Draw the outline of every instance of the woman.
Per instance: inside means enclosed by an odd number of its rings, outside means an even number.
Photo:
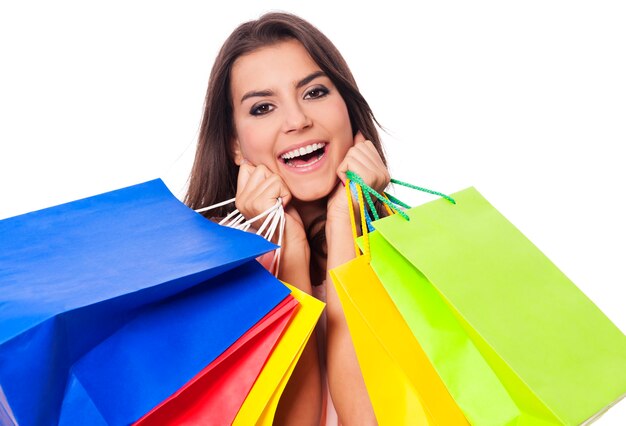
[[[198,209],[236,196],[236,206],[248,219],[272,206],[278,197],[282,198],[286,214],[286,221],[279,278],[323,299],[327,302],[326,323],[318,327],[319,338],[310,340],[285,390],[278,408],[276,421],[281,424],[315,424],[332,422],[333,404],[342,423],[363,425],[376,423],[339,300],[327,276],[327,271],[355,257],[344,186],[346,170],[354,171],[376,190],[383,190],[390,181],[372,111],[359,92],[351,72],[335,47],[319,30],[297,16],[281,13],[272,13],[239,26],[226,41],[217,57],[210,76],[198,146],[186,201],[191,208]],[[325,398],[327,385],[333,400]],[[225,215],[228,210],[222,209],[218,215]]]

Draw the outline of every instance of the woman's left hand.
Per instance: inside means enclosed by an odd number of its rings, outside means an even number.
[[[360,176],[364,182],[375,190],[380,193],[387,187],[390,181],[390,176],[386,167],[372,142],[365,139],[360,131],[355,135],[354,142],[354,146],[349,149],[344,159],[340,164],[337,170],[338,177],[341,181],[329,197],[327,205],[327,219],[329,222],[337,220],[344,220],[349,217],[349,210],[345,191],[346,173],[349,170]]]

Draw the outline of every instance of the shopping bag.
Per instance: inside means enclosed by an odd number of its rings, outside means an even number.
[[[276,409],[281,395],[312,333],[325,305],[324,303],[288,284],[284,284],[292,291],[291,295],[299,301],[298,308],[290,323],[276,345],[236,416],[233,425],[272,425]]]
[[[143,309],[189,289],[235,268],[240,269],[244,263],[276,247],[257,236],[213,224],[182,204],[158,180],[0,221],[0,378],[1,410],[11,422],[25,425],[57,422],[67,395],[65,414],[70,413],[71,401],[83,400],[82,408],[95,405],[94,409],[101,409],[79,377],[87,372],[76,363],[87,366],[90,352],[131,321]],[[237,326],[239,335],[231,330],[217,339],[222,348],[217,356],[288,295],[288,290],[273,278],[264,289],[250,295],[258,308],[248,320],[250,324]],[[192,372],[176,389],[200,371],[201,367]],[[117,397],[110,391],[99,396],[105,399]],[[219,290],[227,296],[230,287],[224,284]],[[157,390],[142,388],[142,393],[151,394]],[[136,420],[155,404],[128,421]],[[238,272],[230,276],[246,281]],[[256,280],[254,273],[249,273],[246,278]],[[174,351],[165,345],[158,349]],[[157,401],[163,400],[172,390]]]
[[[85,414],[80,407],[87,396],[99,415],[109,424],[126,425],[138,419],[190,382],[207,366],[220,356],[233,363],[239,353],[228,353],[228,349],[243,335],[258,326],[260,320],[288,293],[287,289],[254,260],[172,298],[151,305],[140,311],[135,318],[80,358],[71,369],[71,384],[78,383],[80,387],[72,386],[66,391],[59,424],[75,424],[85,420]],[[202,411],[189,412],[179,408],[180,398],[163,409],[165,419],[170,413],[174,419],[201,415]],[[238,407],[234,395],[228,407],[223,405],[223,416],[235,415]],[[195,386],[185,396],[192,400]],[[240,403],[245,396],[245,389],[241,389]],[[255,363],[250,359],[243,359],[245,363]]]
[[[430,425],[458,425],[469,424],[452,398],[419,344],[380,283],[369,264],[370,260],[367,227],[365,221],[365,211],[361,210],[364,254],[330,271],[330,275],[340,300],[345,315],[366,386],[378,423],[385,425],[419,424]],[[346,187],[350,208],[352,204],[349,180]],[[359,207],[364,207],[360,186],[358,187]],[[353,212],[351,212],[353,233],[357,238]]]
[[[412,332],[419,342],[452,396],[472,424],[479,425],[504,425],[512,422],[520,416],[520,412],[509,394],[453,312],[449,308],[443,298],[423,275],[409,263],[382,237],[378,231],[370,233],[371,265],[389,297],[391,298]]]
[[[282,393],[314,329],[316,323],[324,307],[323,303],[292,286],[285,284],[292,292],[292,296],[296,298],[300,304],[295,315],[274,349],[237,414],[233,424],[238,425],[247,425],[254,424],[271,425]],[[227,214],[219,223],[223,225],[253,232],[270,241],[277,232],[277,240],[279,247],[283,237],[285,222],[284,211],[279,198],[272,207],[252,218],[247,219],[236,209]],[[277,275],[280,267],[280,247],[273,254],[269,253],[256,259],[270,271]],[[234,203],[235,197],[216,204],[202,208],[198,212],[210,210],[223,205]]]
[[[562,272],[472,187],[452,195],[456,205],[440,199],[406,211],[409,221],[395,215],[372,222],[381,239],[371,236],[371,249],[374,268],[405,318],[423,316],[419,321],[423,327],[412,327],[418,338],[459,404],[472,424],[494,424],[477,406],[469,406],[457,397],[462,391],[451,372],[466,372],[467,366],[475,366],[476,350],[509,395],[518,412],[509,412],[509,419],[500,418],[497,423],[534,424],[577,424],[594,419],[626,394],[626,337]],[[393,293],[389,271],[396,270],[403,261],[404,265],[397,276],[411,269],[414,280],[401,285],[418,287],[417,297],[407,298],[409,292]],[[472,341],[473,349],[459,346],[460,340],[449,339],[445,329],[437,330],[437,325],[451,322],[450,313],[467,336],[462,342]],[[425,300],[438,301],[427,309],[417,299],[429,293]],[[439,352],[429,353],[426,342],[437,341]],[[446,344],[454,356],[438,358]],[[493,404],[491,393],[482,393],[481,397]],[[477,380],[485,380],[479,371],[472,370]],[[444,322],[438,315],[448,316]]]
[[[156,407],[134,424],[143,426],[154,425],[169,425],[192,424],[215,425],[231,424],[274,347],[296,311],[298,303],[294,297],[289,296],[241,337],[214,361],[174,394]]]

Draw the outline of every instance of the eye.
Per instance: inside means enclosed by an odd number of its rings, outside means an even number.
[[[258,104],[253,106],[250,111],[250,114],[253,115],[257,116],[266,114],[270,112],[274,109],[274,106],[268,103],[261,103],[263,104]]]
[[[308,90],[305,94],[304,99],[315,99],[320,98],[326,96],[329,92],[329,91],[326,87],[322,86],[318,86]]]

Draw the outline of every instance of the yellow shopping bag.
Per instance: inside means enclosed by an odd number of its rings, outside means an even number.
[[[420,424],[431,425],[461,425],[469,423],[451,396],[424,352],[405,322],[369,264],[369,254],[364,212],[361,216],[364,233],[364,254],[330,271],[331,277],[342,305],[368,392],[379,424],[386,425]],[[356,229],[353,210],[351,214],[353,232],[356,240]],[[358,185],[359,206],[363,206],[362,193]],[[346,189],[352,206],[348,181]],[[355,243],[356,254],[360,252]]]
[[[300,305],[290,323],[274,349],[263,369],[241,407],[232,425],[272,425],[276,409],[281,395],[313,331],[325,305],[324,303],[290,285],[284,283],[292,292],[292,296],[297,299]]]

